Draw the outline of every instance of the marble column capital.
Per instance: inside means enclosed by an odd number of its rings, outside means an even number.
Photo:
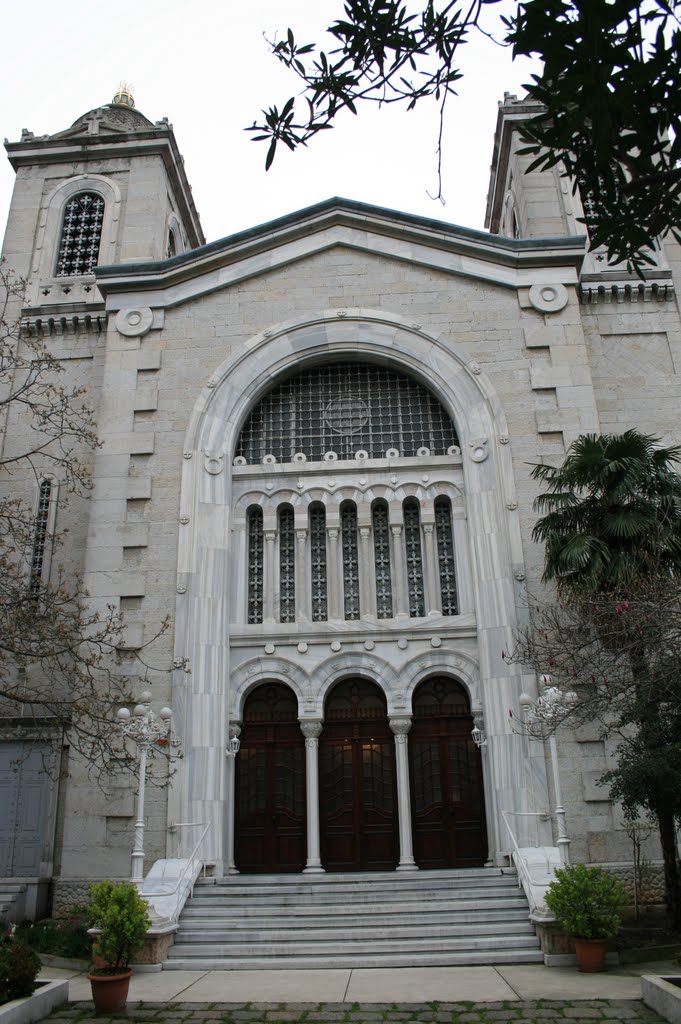
[[[312,739],[317,740],[323,729],[323,723],[319,720],[303,720],[299,722],[301,730],[306,739]]]
[[[390,718],[389,723],[392,732],[398,739],[401,737],[407,738],[406,737],[410,730],[412,725],[412,719],[408,717]]]

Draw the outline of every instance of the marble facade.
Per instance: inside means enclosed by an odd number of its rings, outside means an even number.
[[[149,859],[171,852],[173,824],[212,822],[205,858],[219,874],[234,866],[234,758],[225,757],[230,736],[238,735],[247,696],[262,682],[283,681],[297,697],[307,768],[307,871],[321,870],[316,762],[326,697],[338,680],[360,675],[382,688],[395,738],[401,870],[414,868],[407,755],[414,689],[430,675],[448,675],[465,685],[473,714],[486,739],[482,752],[489,863],[505,864],[511,844],[503,815],[512,816],[521,845],[551,841],[551,824],[537,817],[551,801],[542,747],[512,729],[521,693],[537,694],[537,680],[502,659],[528,615],[526,594],[538,591],[542,554],[531,541],[534,461],[561,458],[578,433],[634,427],[679,441],[681,326],[675,295],[680,255],[675,242],[665,246],[644,283],[585,254],[578,197],[554,172],[526,174],[515,128],[532,107],[507,96],[499,111],[486,233],[336,199],[206,246],[171,127],[128,110],[115,131],[116,104],[90,112],[57,137],[26,136],[7,147],[18,178],[3,251],[27,284],[22,330],[39,335],[89,389],[103,445],[92,457],[93,496],[72,508],[74,541],[65,550],[98,606],[114,605],[126,618],[126,650],[134,652],[169,614],[172,631],[155,643],[154,658],[176,667],[155,686],[173,706],[184,753],[169,788],[150,795]],[[421,382],[457,425],[458,444],[445,455],[365,457],[240,464],[233,454],[247,414],[286,375],[336,359],[380,363]],[[130,792],[94,793],[77,765],[62,784],[48,867],[62,885],[87,877],[126,876],[133,817]],[[617,808],[592,783],[608,759],[607,744],[584,730],[560,737],[566,803],[576,859],[613,863],[630,857]],[[95,273],[67,279],[52,276],[62,204],[85,187],[103,194],[107,211]],[[401,502],[411,495],[421,504],[427,608],[423,617],[410,616],[400,589]],[[389,503],[396,586],[396,615],[379,620],[370,572],[370,507],[377,496]],[[304,579],[308,570],[307,509],[316,501],[327,508],[329,611],[327,621],[312,621]],[[337,510],[349,499],[358,507],[363,615],[351,622],[343,617]],[[283,502],[294,509],[298,574],[295,622],[276,621],[276,508]],[[458,615],[444,615],[438,599],[432,505],[439,494],[451,499],[459,597]],[[246,511],[256,503],[264,512],[266,588],[263,623],[247,622]]]

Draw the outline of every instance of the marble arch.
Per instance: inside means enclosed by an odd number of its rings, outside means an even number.
[[[230,462],[238,434],[251,408],[282,374],[337,356],[383,363],[422,382],[442,404],[457,426],[465,499],[470,602],[481,682],[477,691],[489,733],[496,735],[487,775],[495,803],[523,810],[529,799],[521,746],[500,710],[516,701],[523,689],[519,668],[504,664],[495,653],[511,646],[518,615],[514,575],[524,573],[518,518],[506,510],[516,501],[506,421],[498,398],[480,367],[463,360],[446,337],[427,333],[403,317],[370,310],[347,310],[341,318],[334,310],[307,322],[281,324],[251,339],[213,371],[194,407],[186,433],[183,456],[180,518],[186,525],[179,539],[176,657],[190,659],[193,696],[181,702],[186,753],[173,790],[169,814],[184,820],[222,820],[225,810],[226,787],[220,766],[226,745],[231,690],[229,581],[231,576],[232,476]],[[370,659],[335,652],[322,661],[303,701],[305,715],[321,714],[323,695],[331,682],[359,668],[373,676]],[[387,692],[390,715],[407,714],[404,673],[387,661],[374,676]],[[502,822],[494,820],[489,832],[494,857],[505,847]],[[210,857],[221,865],[224,857],[218,842]],[[274,654],[279,634],[265,645],[265,654]]]

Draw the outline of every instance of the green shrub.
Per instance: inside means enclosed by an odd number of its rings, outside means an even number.
[[[27,922],[18,926],[15,932],[15,939],[24,943],[39,953],[65,957],[85,959],[90,957],[91,949],[91,942],[87,932],[87,921],[83,912],[76,912],[66,918],[54,919],[47,919],[37,922]]]
[[[612,938],[618,933],[621,921],[620,912],[626,901],[626,893],[621,882],[603,869],[579,864],[555,870],[556,879],[549,885],[545,900],[548,907],[566,932],[576,938]]]
[[[0,944],[0,1004],[15,999],[30,996],[33,992],[35,980],[41,968],[41,964],[38,956],[30,947],[7,936]]]
[[[127,882],[113,883],[108,880],[91,885],[91,902],[88,909],[89,926],[101,930],[96,940],[97,952],[108,965],[110,971],[126,969],[134,956],[142,947],[147,930],[151,923],[146,902],[140,896],[136,886]]]

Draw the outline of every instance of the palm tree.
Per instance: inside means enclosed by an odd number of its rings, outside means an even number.
[[[561,466],[536,465],[532,475],[548,488],[535,501],[535,510],[545,513],[534,526],[533,539],[545,544],[544,581],[556,581],[561,601],[590,625],[594,641],[606,647],[613,642],[612,619],[625,607],[651,606],[651,595],[672,588],[678,605],[678,581],[681,576],[681,479],[673,467],[681,460],[681,446],[659,447],[658,439],[630,429],[621,435],[583,435],[575,441]],[[626,808],[646,807],[657,819],[664,861],[667,904],[677,927],[681,927],[681,891],[676,846],[676,819],[681,813],[681,799],[669,800],[667,789],[679,793],[674,767],[681,744],[681,674],[676,640],[665,634],[661,648],[660,633],[645,630],[646,615],[631,614],[624,625],[630,682],[626,712],[616,715],[612,725],[625,739],[618,749],[618,765],[605,776]],[[674,697],[659,691],[660,656],[672,662],[668,677],[673,681]],[[614,712],[613,690],[603,696],[611,716]],[[669,756],[662,758],[665,738]]]
[[[678,573],[681,569],[681,480],[672,466],[681,460],[681,446],[658,447],[658,439],[629,429],[621,435],[583,435],[574,442],[562,466],[536,465],[531,475],[549,488],[535,499],[534,510],[545,513],[536,523],[532,535],[534,540],[545,543],[544,581],[556,580],[562,595],[584,590],[613,593],[628,588],[638,577],[658,573]]]

